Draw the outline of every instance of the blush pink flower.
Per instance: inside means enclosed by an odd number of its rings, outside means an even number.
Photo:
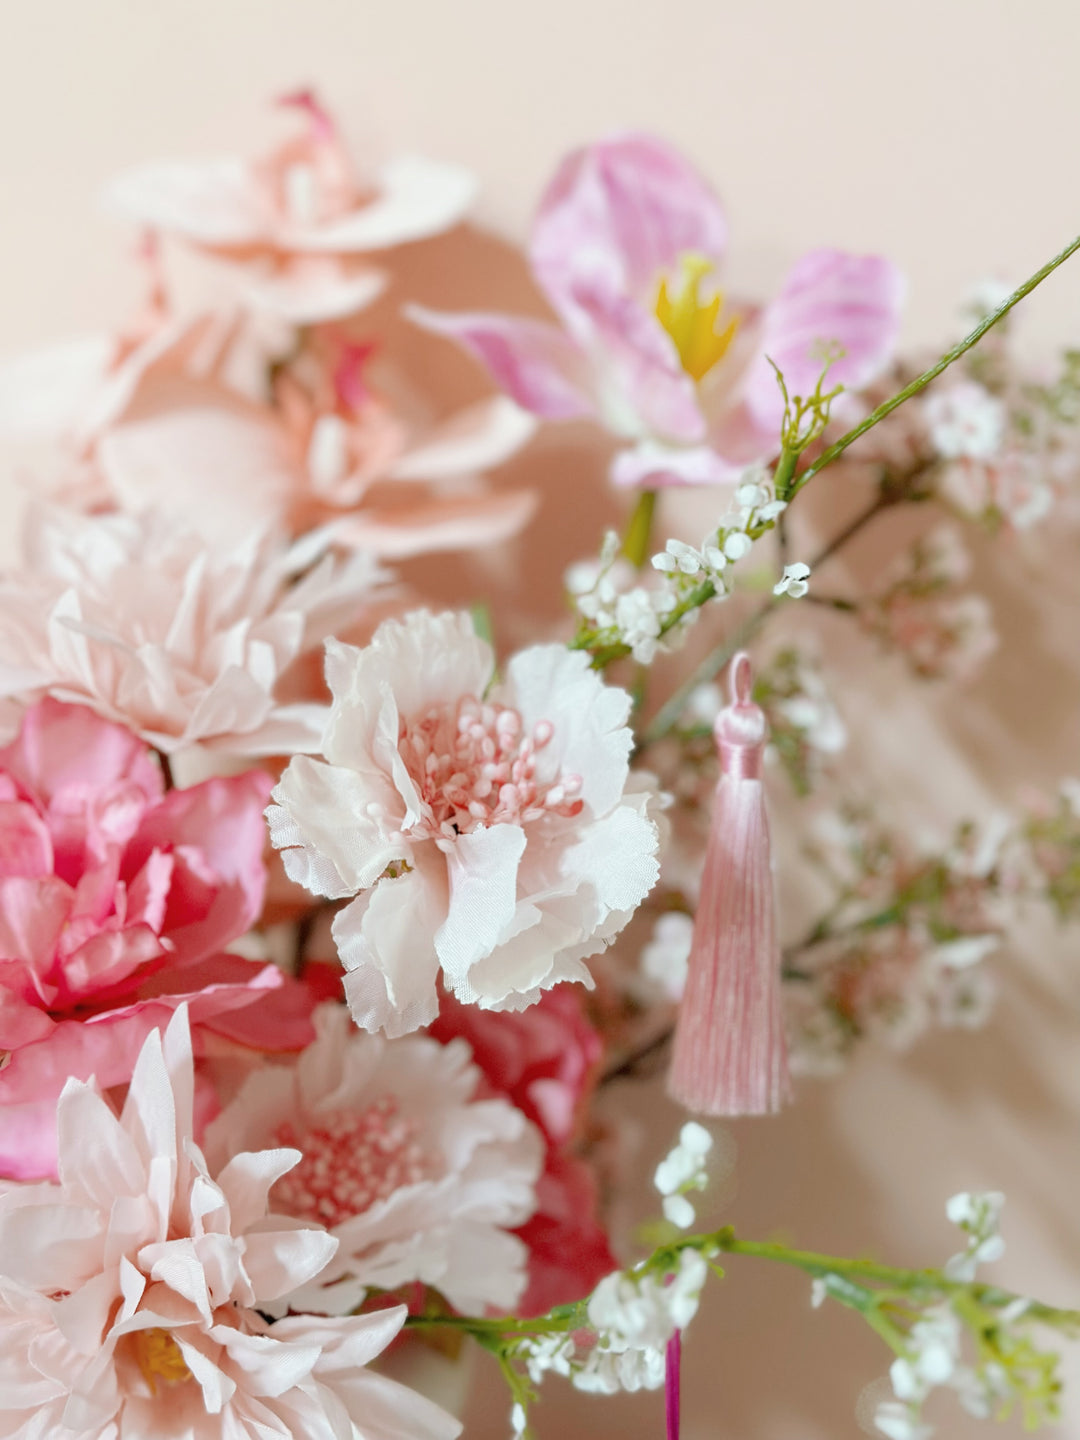
[[[611,468],[616,484],[648,486],[726,482],[777,453],[784,405],[770,360],[781,368],[790,393],[809,394],[822,371],[826,350],[843,352],[829,370],[830,382],[858,388],[883,369],[895,341],[903,292],[902,278],[887,260],[824,249],[810,251],[794,264],[775,299],[763,308],[736,304],[728,315],[723,294],[710,279],[723,257],[728,227],[718,199],[697,172],[672,148],[652,137],[630,133],[570,153],[543,196],[530,241],[533,274],[561,323],[479,313],[450,315],[414,308],[410,313],[421,325],[457,341],[483,362],[498,385],[519,404],[549,421],[593,417],[623,443]]]
[[[114,208],[143,227],[176,236],[201,249],[241,266],[247,298],[300,325],[352,314],[373,301],[387,282],[383,274],[360,257],[440,233],[458,222],[471,205],[477,188],[472,174],[457,166],[408,155],[359,174],[331,117],[310,92],[299,92],[282,100],[302,117],[303,128],[263,158],[150,162],[116,178],[107,195]]]
[[[263,534],[210,548],[191,531],[179,531],[159,516],[83,516],[34,507],[28,515],[21,570],[0,576],[0,699],[24,703],[44,694],[84,705],[128,727],[158,749],[170,754],[196,744],[253,756],[316,748],[325,710],[316,704],[282,704],[275,694],[288,666],[335,629],[357,619],[381,574],[363,553],[339,561],[326,552],[326,536],[312,535],[288,547]]]
[[[461,1428],[450,1416],[415,1393],[367,1369],[400,1330],[405,1306],[357,1318],[328,1320],[301,1315],[269,1324],[260,1312],[317,1275],[333,1256],[338,1243],[322,1229],[268,1211],[268,1193],[300,1158],[289,1148],[236,1154],[213,1174],[193,1139],[193,1063],[186,1014],[180,1011],[162,1036],[154,1030],[144,1044],[119,1118],[93,1084],[70,1081],[59,1102],[60,1182],[8,1188],[0,1198],[0,1435],[70,1437],[74,1440],[137,1440],[223,1440],[256,1435],[291,1440],[357,1436],[365,1440],[450,1440]]]
[[[630,775],[629,695],[602,682],[584,654],[555,645],[536,646],[514,655],[496,684],[492,648],[475,634],[468,615],[416,613],[382,624],[365,650],[327,642],[327,679],[333,699],[321,749],[326,761],[296,756],[273,792],[269,831],[291,877],[318,895],[355,899],[334,918],[333,933],[346,972],[345,995],[360,1027],[399,1035],[432,1021],[438,1012],[437,977],[461,1000],[493,1009],[520,1009],[563,980],[593,983],[584,959],[609,945],[657,879],[658,830],[647,814],[649,796]]]
[[[340,1242],[336,1255],[312,1282],[282,1302],[294,1310],[343,1315],[357,1307],[369,1289],[392,1290],[417,1282],[438,1289],[458,1311],[482,1315],[489,1306],[505,1311],[515,1307],[526,1285],[526,1246],[510,1232],[533,1213],[544,1148],[539,1133],[506,1099],[477,1099],[480,1077],[462,1040],[442,1044],[423,1035],[390,1040],[357,1032],[344,1006],[329,1003],[315,1012],[316,1039],[292,1066],[268,1066],[254,1073],[206,1132],[206,1152],[212,1163],[247,1148],[281,1145],[296,1147],[304,1158],[275,1185],[270,1198],[279,1210],[326,1226]]]
[[[201,1044],[207,1034],[271,1049],[298,1049],[310,1035],[306,991],[275,969],[220,952],[258,919],[264,890],[262,813],[272,781],[260,770],[165,793],[160,768],[137,737],[83,708],[46,700],[27,711],[17,741],[0,752],[0,1048],[6,1062],[0,1073],[0,1173],[22,1177],[51,1174],[55,1163],[55,1104],[67,1077],[95,1074],[105,1086],[127,1083],[145,1035],[187,998]]]
[[[373,391],[360,372],[371,348],[309,337],[299,357],[277,371],[272,405],[246,396],[217,376],[152,372],[117,423],[103,437],[97,453],[100,479],[114,504],[127,511],[155,510],[191,527],[216,545],[229,536],[273,528],[295,534],[330,525],[335,543],[390,559],[496,543],[521,529],[535,508],[535,496],[520,492],[499,494],[479,483],[480,474],[505,462],[534,433],[535,420],[502,395],[482,402],[435,425],[415,425]]]
[[[521,1012],[497,1013],[461,1004],[445,994],[441,999],[440,1013],[428,1032],[445,1044],[458,1037],[467,1041],[492,1093],[504,1096],[542,1130],[546,1144],[545,1168],[538,1181],[536,1211],[516,1232],[529,1249],[528,1288],[515,1307],[520,1315],[533,1315],[583,1298],[618,1265],[598,1213],[597,1185],[590,1165],[575,1153],[574,1144],[602,1051],[602,1040],[585,1016],[581,992],[566,986],[545,992],[536,1004]]]

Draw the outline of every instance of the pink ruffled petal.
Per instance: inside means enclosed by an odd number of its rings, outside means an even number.
[[[531,262],[541,283],[558,309],[577,278],[600,270],[621,279],[623,288],[652,302],[660,277],[676,267],[680,256],[693,253],[715,261],[723,255],[728,229],[721,204],[708,183],[675,149],[653,136],[626,133],[575,151],[564,160],[541,201],[530,245]]]
[[[459,343],[486,367],[497,385],[521,407],[548,420],[565,420],[592,415],[595,409],[588,366],[582,353],[562,331],[548,323],[531,319],[474,313],[444,314],[421,307],[409,306],[405,312],[417,325]]]
[[[125,855],[125,874],[138,874],[155,848],[172,850],[175,865],[163,924],[175,947],[176,963],[192,960],[221,949],[251,926],[261,910],[266,876],[263,854],[265,834],[263,815],[274,781],[265,771],[252,770],[238,776],[215,778],[186,789],[171,791],[147,817]]]

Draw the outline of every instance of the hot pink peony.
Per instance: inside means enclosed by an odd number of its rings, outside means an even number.
[[[146,747],[132,733],[81,708],[47,699],[26,712],[18,740],[0,752],[0,1047],[8,1061],[0,1073],[0,1172],[22,1177],[52,1173],[55,1157],[55,1103],[67,1076],[96,1076],[105,1087],[127,1082],[145,1035],[187,998],[200,1044],[209,1033],[269,1049],[298,1048],[311,1036],[307,995],[275,969],[220,952],[259,916],[265,882],[262,817],[271,782],[260,770],[165,793],[161,770]]]
[[[710,281],[726,247],[727,221],[715,193],[681,155],[654,137],[630,134],[594,144],[568,155],[543,196],[531,238],[530,257],[535,277],[561,322],[559,326],[533,319],[484,314],[449,315],[414,309],[413,317],[428,328],[456,340],[483,362],[502,389],[522,406],[551,421],[593,416],[623,443],[611,470],[617,484],[649,486],[729,481],[753,462],[768,460],[778,449],[783,402],[769,359],[782,368],[790,393],[808,394],[822,371],[824,347],[843,350],[830,371],[830,382],[861,387],[884,366],[895,340],[904,285],[896,269],[885,260],[819,248],[795,263],[775,299],[763,308],[738,304],[726,313],[723,293]]]
[[[330,115],[310,92],[299,92],[281,101],[303,117],[303,127],[265,157],[253,161],[232,157],[214,160],[149,162],[117,178],[108,197],[115,208],[144,227],[175,236],[240,266],[248,297],[300,325],[355,313],[376,298],[385,285],[385,276],[360,257],[443,232],[462,218],[472,202],[476,187],[473,177],[461,167],[414,157],[402,157],[362,175],[354,164]]]
[[[338,1246],[322,1228],[268,1212],[268,1192],[299,1160],[295,1149],[239,1153],[212,1174],[193,1138],[193,1061],[186,1012],[180,1011],[162,1036],[155,1030],[143,1044],[121,1116],[117,1117],[94,1084],[69,1081],[59,1104],[60,1183],[9,1187],[0,1198],[0,1435],[20,1440],[67,1436],[74,1440],[229,1440],[259,1436],[266,1440],[452,1440],[461,1427],[430,1401],[366,1368],[402,1328],[404,1306],[353,1319],[325,1320],[303,1315],[269,1324],[260,1311],[319,1274]]]

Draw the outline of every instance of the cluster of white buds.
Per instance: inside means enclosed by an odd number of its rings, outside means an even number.
[[[614,1393],[618,1390],[657,1389],[665,1382],[665,1348],[676,1332],[685,1329],[696,1314],[708,1270],[707,1260],[697,1249],[681,1250],[674,1274],[616,1272],[601,1281],[588,1302],[588,1317],[597,1334],[596,1344],[570,1374],[577,1389],[598,1393]]]
[[[566,573],[566,584],[579,614],[599,631],[610,644],[626,644],[636,660],[644,664],[651,663],[660,647],[664,618],[677,606],[678,598],[669,585],[649,588],[634,583],[637,574],[633,567],[619,555],[619,537],[610,530],[606,535],[598,561],[579,562]]]
[[[689,1229],[696,1219],[695,1210],[687,1197],[689,1192],[704,1190],[707,1184],[706,1158],[713,1146],[712,1136],[698,1122],[690,1121],[682,1126],[678,1143],[658,1165],[654,1178],[655,1187],[662,1197],[663,1214],[670,1222],[683,1229]]]
[[[604,1278],[597,1286],[587,1304],[588,1321],[596,1335],[591,1344],[580,1334],[539,1336],[523,1341],[518,1352],[534,1385],[540,1383],[548,1372],[568,1377],[578,1390],[603,1394],[659,1388],[665,1381],[665,1349],[677,1331],[684,1330],[696,1314],[709,1265],[699,1250],[689,1248],[680,1252],[674,1273],[661,1274],[643,1270],[617,1271]]]
[[[987,1418],[1015,1395],[1016,1387],[1007,1366],[994,1358],[983,1358],[975,1369],[960,1362],[965,1323],[947,1300],[928,1307],[907,1333],[904,1352],[893,1363],[889,1372],[895,1398],[879,1404],[873,1420],[879,1432],[889,1440],[929,1440],[934,1431],[922,1417],[922,1407],[933,1388],[946,1387],[954,1391],[965,1409],[976,1417]],[[944,1271],[949,1278],[966,1282],[974,1280],[977,1264],[999,1259],[1005,1248],[997,1227],[1005,1197],[996,1191],[979,1194],[960,1193],[947,1202],[946,1215],[969,1236],[966,1250],[948,1262]],[[1030,1302],[1019,1298],[994,1314],[998,1349],[1003,1357],[1019,1342],[1009,1334],[1011,1326],[1024,1319]]]

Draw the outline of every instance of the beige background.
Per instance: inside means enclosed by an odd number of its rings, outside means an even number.
[[[5,0],[0,38],[0,167],[5,205],[0,241],[0,351],[109,323],[132,298],[123,239],[95,208],[99,186],[120,165],[152,156],[252,147],[265,135],[263,98],[305,81],[319,84],[354,135],[377,149],[414,148],[473,164],[485,183],[478,219],[506,237],[520,237],[538,189],[563,148],[616,126],[653,127],[683,145],[715,180],[729,204],[733,238],[729,279],[742,292],[764,292],[801,248],[822,242],[890,252],[911,277],[907,341],[929,344],[954,333],[953,304],[971,282],[991,273],[1016,280],[1062,246],[1080,224],[1076,82],[1080,20],[1074,0],[906,0],[743,0],[638,0],[428,0],[377,4],[288,0]],[[999,1278],[1064,1304],[1080,1302],[1080,1067],[1076,1045],[1080,967],[1075,940],[1033,922],[1005,979],[1003,1005],[980,1036],[933,1036],[906,1058],[866,1053],[843,1081],[803,1087],[798,1106],[776,1122],[738,1126],[738,1192],[725,1209],[750,1234],[783,1229],[811,1247],[869,1251],[915,1265],[948,1253],[943,1198],[958,1188],[1005,1188],[1010,1248]],[[969,692],[911,690],[893,667],[846,643],[846,714],[858,731],[857,758],[918,824],[986,811],[1024,785],[1080,771],[1077,535],[1033,546],[1000,546],[980,559],[1008,644]],[[853,1440],[859,1390],[885,1368],[880,1346],[844,1311],[810,1313],[804,1282],[742,1263],[712,1294],[687,1346],[685,1433],[689,1440]],[[586,501],[577,480],[597,473],[588,451],[570,458],[564,439],[550,435],[519,462],[518,475],[548,487],[542,536],[521,553],[526,584],[550,583],[565,557],[589,549],[607,497],[594,484]],[[498,248],[467,237],[422,249],[406,266],[406,290],[432,299],[478,298],[493,284],[499,303],[528,303],[520,268]],[[553,1381],[538,1419],[542,1435],[659,1436],[663,1412],[658,1396],[602,1402],[566,1393]],[[1034,358],[1080,335],[1080,262],[1030,305],[1023,343]],[[677,1121],[654,1087],[613,1103],[637,1128],[641,1185]],[[499,1382],[480,1364],[466,1434],[492,1440],[507,1433]],[[1071,1361],[1074,1394],[1061,1435],[1080,1436],[1080,1364]],[[948,1407],[940,1434],[960,1440],[984,1430]],[[877,543],[872,535],[851,563],[870,567]],[[4,479],[0,515],[10,516],[12,490]],[[572,495],[579,540],[564,519]]]

